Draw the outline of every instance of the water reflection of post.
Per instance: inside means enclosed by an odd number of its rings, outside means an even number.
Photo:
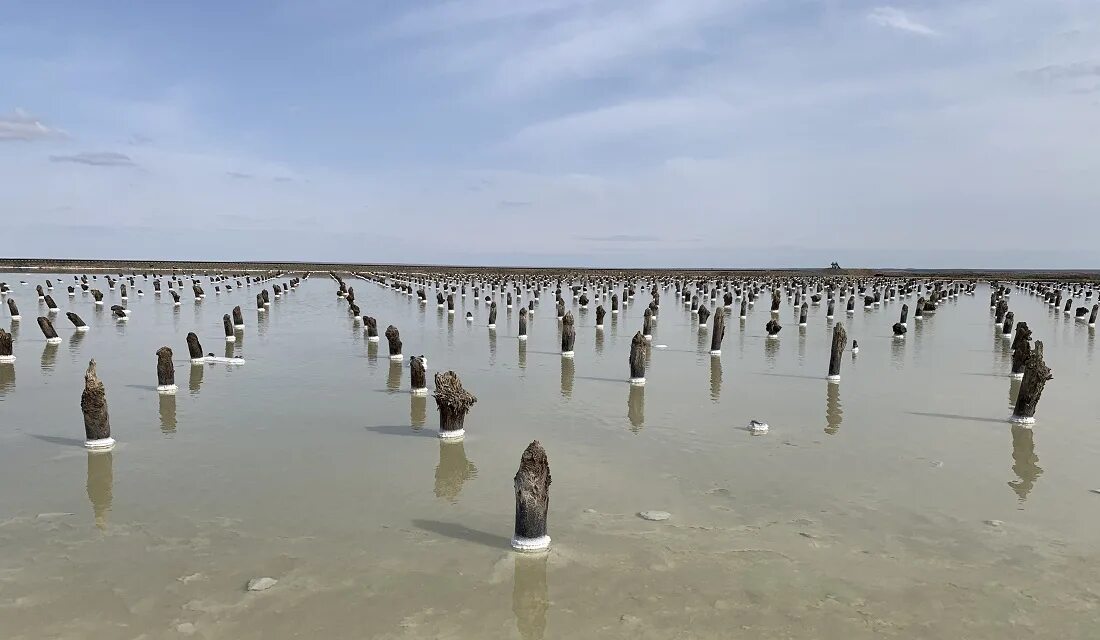
[[[411,394],[410,413],[410,417],[411,425],[414,430],[420,430],[426,423],[426,419],[427,395]]]
[[[891,339],[891,364],[895,369],[899,369],[903,368],[904,362],[904,340],[895,339]]]
[[[41,358],[41,370],[44,372],[50,372],[54,369],[59,345],[56,344],[46,343]]]
[[[462,441],[453,442],[440,439],[439,446],[439,462],[435,470],[435,477],[434,492],[436,497],[455,503],[464,484],[468,480],[476,477],[477,469],[475,465],[467,459]]]
[[[527,341],[522,340],[518,342],[518,365],[521,370],[525,370],[527,362],[527,351],[526,349]]]
[[[377,365],[378,342],[367,342],[367,353],[368,365],[371,370],[375,369]]]
[[[644,395],[645,387],[640,385],[630,385],[628,399],[628,418],[632,426],[631,430],[637,434],[644,426]]]
[[[400,388],[402,371],[403,369],[402,362],[390,360],[389,365],[386,386],[390,392],[397,392]]]
[[[176,417],[176,397],[174,393],[172,394],[159,394],[159,406],[160,428],[164,435],[175,434],[177,424]]]
[[[833,382],[827,384],[826,422],[825,433],[830,435],[834,435],[839,431],[843,418],[843,411],[839,394],[840,384]]]
[[[203,364],[195,364],[191,364],[189,379],[189,390],[192,395],[197,395],[202,384],[205,368]]]
[[[496,360],[497,344],[496,328],[490,328],[488,332],[489,336],[489,343],[490,365],[495,364]]]
[[[79,353],[79,349],[85,337],[87,332],[83,331],[74,331],[68,342],[70,354],[75,355]]]
[[[1017,424],[1012,426],[1013,450],[1012,455],[1014,463],[1012,469],[1018,479],[1007,483],[1017,495],[1020,503],[1025,502],[1034,485],[1043,472],[1042,468],[1037,465],[1038,458],[1034,451],[1034,433],[1032,429]]]
[[[547,572],[548,554],[532,555],[515,555],[513,602],[513,611],[520,636],[524,640],[543,640],[546,628],[549,603],[548,595]]]
[[[780,340],[770,339],[765,339],[765,357],[766,361],[772,369],[775,366],[779,348]]]
[[[6,395],[10,390],[14,390],[16,381],[15,372],[15,367],[14,363],[0,363],[0,397]]]
[[[595,335],[595,350],[597,354],[602,354],[604,349],[604,332],[602,328],[597,328]],[[615,320],[615,316],[613,316],[612,321],[614,324]]]
[[[722,368],[721,357],[710,357],[710,391],[712,402],[718,402],[720,396],[722,377]]]
[[[87,456],[87,475],[86,486],[87,494],[93,509],[95,525],[101,530],[106,528],[107,522],[107,516],[111,509],[113,497],[113,454],[109,452],[89,452]]]
[[[567,398],[571,397],[573,386],[575,370],[575,360],[572,358],[561,358],[561,392],[562,396]]]

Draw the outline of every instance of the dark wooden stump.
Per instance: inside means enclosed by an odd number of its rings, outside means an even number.
[[[229,314],[223,314],[223,328],[225,336],[227,342],[235,340],[233,323],[231,318]]]
[[[514,549],[522,551],[540,551],[548,548],[550,540],[547,534],[547,522],[551,477],[546,453],[540,443],[536,440],[529,445],[522,454],[519,468],[514,478],[516,505],[514,534],[512,545]]]
[[[39,326],[44,336],[48,340],[59,338],[53,326],[52,323],[48,317],[38,317],[37,320]]]
[[[489,316],[488,320],[488,324],[489,328],[495,328],[497,316],[497,304],[494,300],[490,306]]]
[[[11,318],[16,318],[20,316],[19,310],[13,298],[8,298],[7,304]]]
[[[58,308],[56,303],[53,299],[51,295],[47,294],[45,297],[45,302],[49,310],[53,311],[57,311]]]
[[[256,296],[256,304],[258,312],[263,312],[265,309],[265,303],[264,298],[262,293],[258,293]],[[175,297],[178,302],[178,295],[174,294],[176,293],[172,291],[174,299]]]
[[[173,352],[170,347],[164,346],[156,351],[157,361],[157,369],[158,387],[175,387],[175,368],[172,360]]]
[[[711,355],[720,355],[722,342],[724,338],[725,328],[725,311],[719,310],[714,313],[711,341]]]
[[[900,318],[899,323],[906,326],[907,323],[909,308],[907,304],[903,304],[902,306]]]
[[[835,302],[833,298],[828,299],[827,318],[833,318],[834,314]]]
[[[1005,315],[1002,328],[1002,337],[1008,338],[1012,336],[1014,321],[1014,312],[1008,311]]]
[[[476,397],[464,389],[458,376],[454,371],[436,372],[434,379],[436,388],[434,394],[440,418],[440,437],[460,437],[464,432],[464,420],[469,410],[477,401]]]
[[[375,317],[365,316],[363,318],[366,329],[367,336],[369,341],[377,342],[379,337],[377,330],[377,323]]]
[[[187,345],[188,345],[189,357],[193,360],[201,360],[205,357],[199,340],[197,336],[194,332],[189,332],[186,337]]]
[[[402,355],[402,343],[398,329],[394,325],[389,325],[384,334],[388,341],[390,358],[397,359]]]
[[[700,327],[705,327],[708,320],[710,316],[710,312],[705,305],[700,305],[697,311],[698,314],[699,324]]]
[[[643,325],[642,334],[649,340],[652,336],[652,330],[653,324],[652,311],[647,308],[643,316]]]
[[[522,340],[527,337],[528,327],[528,309],[525,307],[521,307],[519,312],[518,331],[519,338]]]
[[[833,331],[828,373],[829,380],[839,380],[840,376],[841,364],[843,352],[846,344],[846,331],[841,323],[837,323],[834,327]]]
[[[602,305],[598,305],[596,309],[596,327],[598,328],[603,326],[606,313],[605,309]]]
[[[777,320],[773,318],[768,321],[765,326],[766,331],[769,338],[776,338],[782,329],[781,325]]]
[[[612,294],[611,301],[611,310],[613,314],[618,313],[619,309],[619,299],[618,294]]]
[[[243,328],[245,323],[244,322],[243,313],[241,308],[239,305],[234,307],[232,311],[233,323],[236,328]]]
[[[630,370],[631,382],[637,384],[644,384],[645,380],[647,342],[642,332],[637,332],[632,339],[628,362]]]
[[[1094,304],[1091,311],[1088,321],[1089,326],[1095,326],[1097,320],[1098,310],[1100,310],[1100,304]]]
[[[411,372],[411,386],[413,393],[426,393],[426,370],[423,357],[415,356],[411,358],[410,366]]]
[[[800,307],[799,318],[799,326],[807,326],[808,308],[807,303],[803,302]]]
[[[1016,324],[1015,335],[1011,346],[1013,351],[1011,373],[1016,377],[1021,377],[1024,375],[1026,363],[1031,353],[1031,346],[1030,342],[1032,334],[1026,322],[1021,322]]]
[[[103,293],[97,289],[93,289],[91,292],[96,303],[103,303]]]
[[[108,440],[111,435],[110,425],[104,385],[97,376],[95,360],[93,359],[89,363],[85,376],[85,387],[81,397],[81,408],[84,418],[86,441],[91,442]]]
[[[574,351],[575,337],[574,319],[571,312],[567,312],[562,318],[562,327],[561,350],[563,355],[572,355]]]
[[[87,326],[81,318],[75,313],[70,311],[66,313],[67,317],[74,326],[78,328]]]
[[[1024,376],[1020,388],[1012,418],[1013,422],[1026,423],[1034,422],[1034,417],[1037,406],[1046,383],[1053,378],[1052,372],[1046,364],[1043,357],[1043,341],[1036,341],[1033,349],[1027,358],[1024,369]]]
[[[900,322],[896,322],[892,327],[893,334],[895,338],[899,338],[904,336],[907,332],[907,327]]]
[[[743,298],[741,302],[740,311],[739,315],[740,319],[747,319],[747,300]]]
[[[0,358],[12,359],[13,355],[13,335],[0,328]]]

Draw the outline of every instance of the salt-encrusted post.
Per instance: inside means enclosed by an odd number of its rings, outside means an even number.
[[[158,381],[157,392],[163,394],[172,394],[176,392],[178,388],[175,382],[175,368],[172,360],[173,352],[170,347],[164,346],[156,351],[157,361],[157,375]]]
[[[1029,328],[1026,322],[1020,322],[1016,324],[1015,335],[1011,347],[1013,351],[1011,373],[1013,378],[1020,379],[1024,377],[1026,363],[1031,353],[1031,346],[1030,341],[1032,333]]]
[[[1043,358],[1043,341],[1036,341],[1034,347],[1026,361],[1023,380],[1020,389],[1011,421],[1020,424],[1031,424],[1035,422],[1035,411],[1047,381],[1053,378],[1052,372],[1046,364]]]
[[[13,335],[0,328],[0,363],[11,363],[15,362],[16,358],[13,353]]]
[[[828,380],[837,382],[840,378],[841,361],[846,342],[846,331],[841,323],[837,323],[834,327],[833,332],[828,374]]]
[[[192,364],[201,364],[205,362],[205,357],[199,340],[197,336],[194,332],[189,332],[186,337],[190,359]]]
[[[645,385],[646,353],[647,341],[641,332],[637,332],[631,342],[631,348],[629,353],[630,381],[632,385]]]
[[[516,503],[514,535],[510,544],[514,550],[525,552],[537,552],[546,550],[550,544],[550,538],[547,534],[547,521],[551,478],[546,452],[537,440],[528,445],[522,455],[519,468],[514,479]]]
[[[563,358],[570,358],[574,356],[575,333],[574,320],[571,312],[567,312],[562,318],[562,329],[561,354]]]
[[[435,373],[435,383],[436,389],[434,394],[440,418],[440,438],[447,439],[459,439],[464,437],[464,420],[469,410],[477,401],[477,397],[464,389],[458,375],[453,371]]]
[[[403,359],[402,350],[402,340],[401,342],[398,329],[391,324],[384,333],[388,341],[389,347],[390,360],[395,361],[399,361]]]
[[[724,310],[719,310],[714,313],[710,355],[717,356],[721,356],[721,347],[724,336],[725,328],[725,324],[724,320],[725,314]]]
[[[81,398],[81,408],[83,415],[86,435],[85,446],[89,451],[107,451],[114,447],[115,442],[111,435],[110,425],[104,385],[97,377],[95,359],[89,362],[85,377],[85,386]]]
[[[413,356],[410,363],[411,375],[411,392],[415,395],[427,395],[426,376],[426,371],[423,357],[419,356]]]
[[[527,340],[528,322],[528,311],[526,307],[521,307],[519,312],[518,329],[518,338],[521,342]]]

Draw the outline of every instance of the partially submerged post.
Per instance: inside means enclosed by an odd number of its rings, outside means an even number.
[[[48,294],[45,297],[45,302],[47,306],[49,314],[56,314],[58,311],[58,307],[55,301],[53,300],[52,295]]]
[[[637,332],[631,342],[631,348],[629,353],[630,383],[633,385],[645,385],[646,353],[647,341],[641,332]]]
[[[1011,421],[1020,424],[1031,424],[1035,422],[1035,411],[1047,381],[1053,378],[1052,372],[1046,364],[1043,358],[1043,341],[1036,341],[1033,349],[1029,355],[1025,364],[1023,380],[1021,384]]]
[[[645,340],[650,341],[652,340],[652,328],[653,322],[651,309],[646,308],[643,318],[643,325],[642,334]]]
[[[235,342],[234,327],[231,318],[229,314],[223,314],[223,328],[225,336],[225,342]]]
[[[705,327],[710,315],[710,312],[705,305],[700,304],[697,311],[698,314],[699,324],[700,327]]]
[[[11,321],[19,321],[21,317],[19,310],[13,298],[8,297],[7,302]]]
[[[570,358],[574,356],[575,333],[574,320],[571,312],[567,312],[562,318],[562,332],[561,353],[563,358]]]
[[[511,541],[512,549],[523,552],[537,552],[546,550],[550,544],[550,538],[547,534],[547,520],[551,479],[546,452],[536,439],[522,453],[519,469],[514,478],[516,505],[514,535]]]
[[[598,305],[596,309],[596,329],[602,329],[604,325],[604,320],[606,313],[605,309],[602,305]]]
[[[526,307],[521,307],[519,312],[518,329],[518,337],[520,341],[525,341],[527,338],[528,311]]]
[[[0,363],[11,363],[15,362],[16,358],[13,353],[13,335],[0,328]]]
[[[97,377],[95,359],[89,362],[85,377],[85,386],[81,398],[81,409],[83,413],[86,437],[85,446],[89,451],[107,451],[114,447],[115,442],[111,435],[110,425],[104,385]]]
[[[808,307],[807,303],[803,302],[800,307],[799,320],[799,326],[803,327],[807,326]]]
[[[41,316],[37,318],[38,324],[48,344],[57,344],[61,342],[61,340],[48,317]]]
[[[426,370],[423,357],[419,356],[413,356],[410,363],[411,375],[411,392],[415,395],[427,395],[426,376]]]
[[[201,344],[197,336],[194,332],[189,332],[186,337],[190,359],[192,364],[201,364],[205,362],[205,358],[202,349]]]
[[[174,394],[178,388],[175,382],[175,368],[172,360],[173,352],[170,347],[164,346],[156,351],[157,361],[157,373],[158,383],[157,392],[163,394]]]
[[[256,296],[257,313],[263,313],[266,311],[264,298],[262,293],[258,293]],[[178,294],[177,296],[173,290],[173,296],[178,300]]]
[[[1024,375],[1027,361],[1031,353],[1031,346],[1030,341],[1032,334],[1026,322],[1021,322],[1016,324],[1015,336],[1011,345],[1013,352],[1011,373],[1013,378],[1022,379]]]
[[[239,330],[245,328],[245,325],[243,317],[243,313],[241,307],[238,305],[233,308],[232,312],[233,322],[234,328]]]
[[[901,322],[897,322],[892,326],[893,336],[896,339],[904,339],[905,335],[907,332],[907,327],[903,324]]]
[[[403,359],[402,351],[402,340],[401,342],[398,329],[391,324],[384,333],[388,341],[389,347],[389,357],[391,361],[399,361]]]
[[[907,326],[907,320],[908,316],[909,308],[907,304],[903,304],[902,307],[899,322],[902,326]]]
[[[710,354],[711,356],[721,356],[721,347],[724,336],[725,328],[725,321],[724,323],[725,312],[721,310],[714,312]]]
[[[375,318],[370,316],[364,316],[363,319],[366,329],[368,342],[372,343],[376,343],[380,341],[380,338],[377,331],[377,323]]]
[[[1014,314],[1012,311],[1008,311],[1005,315],[1002,330],[1002,339],[1006,340],[1010,340],[1012,337],[1014,322]]]
[[[436,389],[434,394],[440,418],[440,438],[447,439],[459,439],[464,437],[464,420],[469,410],[477,401],[476,397],[464,389],[458,375],[453,371],[435,373],[435,383]]]
[[[96,289],[92,289],[91,293],[92,293],[96,305],[102,306],[104,303],[103,298],[103,294],[100,290]]]
[[[777,319],[773,318],[766,323],[765,327],[768,339],[778,339],[778,335],[782,328]]]
[[[74,326],[76,331],[81,332],[88,331],[89,328],[83,320],[75,313],[70,311],[66,313],[67,317]]]
[[[497,304],[494,300],[491,304],[489,313],[488,326],[489,329],[495,329],[496,325],[497,309]]]
[[[846,331],[841,323],[837,323],[834,327],[833,332],[829,364],[828,373],[828,380],[837,382],[840,378],[841,361],[846,341]]]

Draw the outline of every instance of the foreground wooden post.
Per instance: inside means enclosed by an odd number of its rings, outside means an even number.
[[[454,440],[464,438],[464,420],[469,410],[477,401],[477,397],[464,389],[458,376],[454,371],[435,373],[435,383],[436,389],[434,394],[440,418],[440,438]]]
[[[1013,378],[1020,379],[1024,378],[1025,366],[1027,361],[1031,353],[1031,346],[1030,341],[1032,334],[1026,322],[1018,322],[1016,326],[1015,336],[1011,345],[1013,352],[1011,373]]]
[[[827,379],[831,381],[838,381],[840,377],[841,362],[843,353],[846,343],[846,331],[841,323],[837,323],[834,327],[833,332],[828,373]]]
[[[562,331],[561,354],[563,358],[570,358],[574,357],[575,332],[574,319],[570,310],[562,318]]]
[[[497,305],[496,301],[492,301],[490,307],[488,323],[488,329],[496,329]]]
[[[778,335],[782,328],[778,321],[774,317],[766,323],[765,327],[768,339],[778,339]]]
[[[201,345],[197,336],[194,332],[189,332],[186,337],[190,359],[192,364],[203,364],[205,360]]]
[[[0,328],[0,363],[11,363],[15,362],[16,358],[13,354],[13,335]]]
[[[110,425],[104,385],[97,377],[95,359],[89,362],[85,377],[85,387],[81,397],[81,408],[84,418],[86,439],[85,446],[89,451],[108,451],[114,447],[115,441],[111,436]]]
[[[235,342],[236,338],[234,332],[233,324],[229,314],[223,314],[223,326],[225,337],[225,342]]]
[[[424,358],[420,356],[413,356],[410,361],[411,377],[411,393],[415,395],[427,395],[426,376],[426,370]]]
[[[158,393],[165,394],[174,394],[178,389],[175,380],[175,371],[172,359],[173,355],[172,349],[165,345],[156,351],[157,360]]]
[[[1033,349],[1026,361],[1024,375],[1011,421],[1020,424],[1031,424],[1035,422],[1035,411],[1047,381],[1053,378],[1052,372],[1046,364],[1043,358],[1043,341],[1036,341]]]
[[[513,549],[523,552],[537,552],[547,550],[551,541],[547,533],[547,520],[551,479],[546,452],[536,439],[525,450],[522,455],[519,468],[514,478],[516,504],[514,533],[511,543]]]
[[[391,361],[400,361],[403,359],[402,350],[402,342],[397,328],[390,324],[384,334],[388,340],[389,352],[389,357]]]
[[[367,337],[367,341],[370,343],[378,343],[380,340],[377,330],[377,323],[375,318],[368,316],[364,316],[363,320],[366,327]]]
[[[596,329],[603,329],[604,325],[604,320],[606,313],[605,309],[602,305],[598,305],[596,309]]]
[[[645,377],[647,340],[641,332],[637,332],[631,342],[631,348],[629,354],[630,378],[630,384],[635,385],[644,385],[646,381]]]
[[[38,317],[37,320],[40,328],[48,344],[59,344],[61,340],[48,317]]]
[[[702,304],[700,304],[697,310],[698,317],[699,323],[699,327],[705,328],[708,318],[709,320],[710,313],[706,306]]]
[[[89,330],[89,328],[81,318],[75,313],[70,311],[66,313],[67,317],[74,326],[76,331],[81,332],[85,332]]]
[[[239,305],[233,308],[232,314],[234,329],[239,330],[243,330],[245,326],[242,309]]]
[[[1014,314],[1012,311],[1008,311],[1005,315],[1002,328],[1002,339],[1007,340],[1011,340],[1013,336]]]
[[[724,336],[725,328],[724,318],[726,313],[722,310],[718,310],[714,313],[713,320],[713,328],[712,330],[710,356],[721,356],[721,347]]]

